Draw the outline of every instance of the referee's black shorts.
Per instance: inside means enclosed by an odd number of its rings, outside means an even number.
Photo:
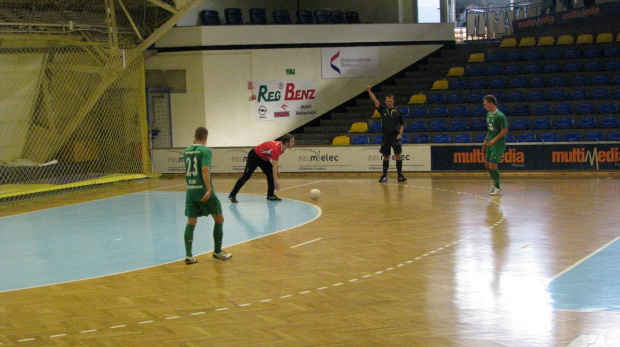
[[[402,145],[401,141],[397,139],[397,134],[392,135],[383,135],[380,151],[384,156],[388,156],[391,154],[391,150],[393,148],[394,154],[398,155],[402,153]]]

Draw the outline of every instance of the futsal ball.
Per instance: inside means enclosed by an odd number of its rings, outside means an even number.
[[[313,200],[317,200],[320,196],[321,194],[320,190],[316,189],[311,189],[310,192],[310,196]]]

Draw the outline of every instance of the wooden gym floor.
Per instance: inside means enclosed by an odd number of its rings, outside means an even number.
[[[616,172],[585,174],[503,174],[503,196],[489,197],[490,179],[484,174],[439,175],[411,174],[407,183],[398,183],[393,175],[387,184],[378,184],[376,175],[282,175],[280,197],[311,202],[308,193],[312,187],[322,190],[322,197],[314,203],[322,209],[322,215],[312,223],[227,248],[235,256],[229,261],[214,261],[209,253],[198,257],[199,264],[188,266],[180,261],[150,268],[94,279],[0,293],[0,346],[362,346],[559,346],[612,345],[620,340],[620,289],[603,290],[610,280],[617,281],[618,251],[609,251],[620,235],[620,175]],[[171,177],[58,196],[0,208],[0,217],[145,190],[184,191],[183,177]],[[258,171],[240,193],[265,195],[266,185],[263,174]],[[227,193],[238,176],[215,176],[216,192]],[[196,232],[207,232],[204,219],[199,222]],[[587,286],[575,295],[568,295],[586,282]],[[181,243],[182,227],[175,231]],[[235,233],[224,226],[224,233]],[[589,265],[586,272],[580,264]]]

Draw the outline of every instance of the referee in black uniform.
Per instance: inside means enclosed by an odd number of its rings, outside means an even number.
[[[377,99],[371,89],[369,84],[366,89],[377,110],[381,116],[382,124],[382,142],[380,152],[383,156],[383,174],[378,182],[387,182],[387,174],[389,166],[389,159],[392,147],[396,158],[396,165],[398,176],[398,182],[404,182],[408,180],[402,174],[402,147],[401,140],[404,129],[404,120],[402,114],[399,109],[394,108],[394,96],[390,94],[385,95],[385,105],[381,104]]]

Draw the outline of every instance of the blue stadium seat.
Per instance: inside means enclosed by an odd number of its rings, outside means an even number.
[[[452,108],[450,115],[453,117],[467,117],[468,115],[468,108],[465,106],[456,106]]]
[[[282,24],[280,25],[288,24],[292,24],[292,22],[289,11],[287,10],[276,10],[272,12],[272,13],[274,21],[274,24]]]
[[[449,143],[451,142],[451,138],[450,135],[446,134],[437,134],[433,139],[433,143]]]
[[[596,86],[605,85],[609,83],[609,77],[606,75],[596,75],[594,76],[593,76],[590,82],[590,85]]]
[[[542,77],[535,77],[529,80],[529,86],[532,87],[537,88],[542,87],[546,87],[547,83],[547,82],[546,78]]]
[[[423,143],[428,143],[430,142],[429,135],[425,134],[418,134],[420,135],[415,135],[412,141],[412,143],[418,143],[416,144]]]
[[[577,76],[573,76],[570,81],[570,84],[574,86],[583,86],[587,84],[588,83],[588,79],[586,76],[582,75],[575,75]]]
[[[466,89],[467,87],[467,80],[461,79],[456,79],[449,82],[449,89],[453,90],[457,90]]]
[[[430,104],[434,104],[445,103],[445,95],[441,93],[432,93],[428,95],[427,99],[427,103]]]
[[[538,130],[551,129],[552,127],[552,123],[550,118],[544,117],[546,118],[541,118],[535,119],[532,125],[532,129]]]
[[[560,63],[549,63],[544,66],[544,70],[542,70],[546,73],[556,73],[561,72],[563,67],[562,66]]]
[[[538,139],[535,133],[522,133],[522,134],[518,136],[518,142],[539,142],[542,141]]]
[[[506,105],[498,105],[497,107],[499,111],[500,111],[506,116],[508,116],[510,112],[510,110],[508,106]]]
[[[577,121],[576,126],[578,128],[595,128],[596,126],[596,119],[593,117],[584,117],[582,118],[581,118]]]
[[[486,69],[484,73],[486,75],[501,75],[503,72],[502,66],[498,65],[489,65]]]
[[[607,62],[604,69],[607,71],[613,71],[620,70],[620,61],[610,61],[612,62]]]
[[[541,134],[541,140],[544,142],[556,142],[560,141],[559,135],[557,133],[553,132],[547,132],[549,133],[545,133]]]
[[[559,87],[566,86],[568,83],[566,77],[562,76],[555,76],[557,77],[552,77],[549,83],[549,86],[554,87]]]
[[[590,48],[583,51],[583,58],[588,58],[588,59],[592,58],[596,58],[600,57],[601,53],[601,50],[597,48]]]
[[[510,80],[509,84],[509,88],[525,88],[526,86],[526,79],[523,77],[518,77]]]
[[[591,114],[595,113],[594,105],[593,104],[588,102],[584,102],[577,105],[575,112],[577,114]]]
[[[569,97],[570,100],[585,100],[588,98],[586,90],[580,89],[572,91],[571,90]]]
[[[618,111],[618,107],[616,103],[614,102],[604,102],[599,105],[597,113],[602,114],[608,114],[617,113]]]
[[[446,107],[437,107],[433,109],[430,115],[430,117],[436,117],[434,118],[441,117],[448,117],[449,113],[449,109]]]
[[[536,49],[531,49],[533,50],[529,50],[524,53],[524,60],[529,61],[535,61],[540,59],[541,55],[541,53]]]
[[[336,24],[346,24],[346,19],[343,11],[333,10],[333,11],[329,11],[330,19],[331,19],[331,23]]]
[[[372,140],[372,144],[381,144],[382,142],[382,135],[379,135],[375,136]]]
[[[359,135],[352,138],[351,143],[353,145],[368,145],[370,142],[369,136],[365,135]]]
[[[583,67],[581,63],[577,62],[568,62],[570,63],[566,63],[563,68],[563,72],[577,72],[582,71]]]
[[[484,66],[482,65],[470,65],[465,68],[465,75],[470,76],[480,76],[484,74]]]
[[[525,93],[522,91],[513,91],[508,94],[507,99],[508,102],[521,102],[525,101]]]
[[[602,132],[600,131],[593,131],[587,133],[585,139],[587,141],[602,141],[604,140],[604,136]]]
[[[448,94],[446,98],[446,103],[452,104],[457,103],[461,103],[465,102],[466,97],[465,94],[461,93],[450,93],[452,94]]]
[[[410,142],[409,136],[407,134],[403,134],[401,137],[401,143],[404,144],[409,144]]]
[[[358,11],[345,11],[345,17],[348,24],[357,24],[361,23],[361,21],[360,16]]]
[[[575,48],[571,48],[564,51],[562,55],[562,59],[577,59],[581,58],[581,54],[580,50]]]
[[[411,117],[420,118],[429,116],[429,111],[428,107],[420,106],[412,108],[411,113],[410,112]]]
[[[530,91],[528,95],[528,100],[531,101],[542,101],[546,100],[546,95],[544,91],[540,90],[532,90],[534,91]]]
[[[297,10],[296,12],[297,20],[297,24],[314,24],[314,17],[311,10]]]
[[[494,78],[489,82],[488,87],[490,89],[500,89],[505,88],[507,83],[505,78]]]
[[[466,102],[469,103],[482,103],[483,101],[483,97],[484,97],[483,93],[477,92],[473,92],[468,95]]]
[[[609,99],[610,97],[610,93],[608,89],[604,88],[599,88],[592,91],[590,97],[592,99]]]
[[[620,141],[620,131],[613,131],[615,132],[611,132],[608,137],[608,141]]]
[[[226,24],[231,25],[240,25],[244,24],[244,22],[242,16],[242,12],[240,8],[226,8],[224,11]]]
[[[543,70],[543,68],[541,64],[527,64],[524,71],[527,74],[537,74],[542,72]]]
[[[600,62],[596,61],[589,61],[591,62],[587,62],[584,66],[583,71],[589,72],[600,71],[602,68],[602,66]]]
[[[478,119],[471,121],[469,124],[469,129],[472,131],[478,131],[487,130],[487,128],[486,119]]]
[[[454,139],[454,143],[473,143],[471,135],[467,134],[457,134]]]
[[[542,59],[545,60],[559,60],[561,56],[561,52],[557,49],[549,49],[551,50],[547,50],[542,56]]]
[[[445,121],[432,121],[429,126],[429,131],[435,132],[446,131],[447,129],[447,125]]]
[[[476,135],[475,139],[475,143],[483,143],[485,139],[487,134],[486,133],[483,133]]]
[[[382,132],[382,125],[381,121],[377,121],[370,123],[368,130],[368,132],[374,133],[377,132]]]
[[[219,12],[214,10],[204,10],[200,12],[201,25],[205,26],[210,25],[220,25],[221,21],[219,17]]]
[[[518,142],[514,135],[511,133],[507,133],[505,136],[506,143],[514,143]]]
[[[476,106],[474,107],[473,107],[470,113],[470,116],[475,117],[481,117],[486,116],[487,112],[488,113],[484,107],[482,106]]]
[[[508,52],[505,56],[504,61],[510,62],[514,62],[523,60],[523,55],[521,52],[517,51],[510,51],[512,52]]]
[[[331,19],[329,15],[329,12],[325,10],[314,10],[314,17],[316,24],[331,24]]]
[[[471,89],[482,89],[486,88],[487,84],[487,81],[484,79],[478,78],[471,81],[469,87]]]
[[[618,88],[614,90],[612,98],[613,97],[615,99],[620,99],[620,88]]]
[[[491,52],[486,55],[485,60],[487,62],[502,62],[504,59],[505,55],[501,52]]]
[[[571,142],[580,141],[581,139],[579,132],[569,132],[565,133],[562,139],[564,141]]]
[[[567,94],[566,90],[553,90],[549,93],[548,100],[553,101],[561,101],[566,100],[567,96]]]
[[[574,127],[574,121],[572,117],[562,117],[556,120],[555,128],[558,129],[570,129]]]
[[[522,69],[520,65],[507,65],[504,71],[505,74],[510,75],[520,74],[522,73]]]
[[[566,115],[571,114],[573,113],[573,109],[571,104],[565,103],[560,104],[556,105],[554,112],[555,115]]]
[[[611,47],[604,49],[603,54],[604,57],[616,57],[620,56],[620,48],[618,47]]]
[[[514,116],[526,116],[530,114],[530,110],[529,105],[523,104],[518,104],[513,107],[512,114]]]
[[[530,120],[525,118],[519,118],[512,121],[510,128],[512,130],[526,130],[530,128]]]
[[[451,122],[448,128],[448,131],[466,131],[467,129],[467,122],[462,120],[456,120]]]
[[[533,115],[536,116],[547,116],[551,115],[552,111],[551,106],[550,104],[540,104],[536,105],[533,111]]]
[[[426,122],[422,121],[412,121],[407,128],[407,132],[422,132],[426,131]]]
[[[266,10],[263,8],[251,8],[249,9],[250,19],[250,23],[252,24],[263,25],[267,24],[267,19]]]
[[[599,128],[617,128],[619,125],[619,121],[618,117],[614,116],[605,116],[607,117],[603,117],[599,123]]]
[[[506,96],[504,92],[492,92],[491,94],[495,96],[498,103],[501,103],[505,101],[506,100]]]
[[[613,78],[611,78],[610,82],[609,80],[609,84],[614,85],[616,85],[620,84],[620,74],[615,74]]]
[[[409,117],[410,113],[410,109],[407,107],[400,107],[398,108],[401,112],[402,116],[406,118],[407,117]]]

